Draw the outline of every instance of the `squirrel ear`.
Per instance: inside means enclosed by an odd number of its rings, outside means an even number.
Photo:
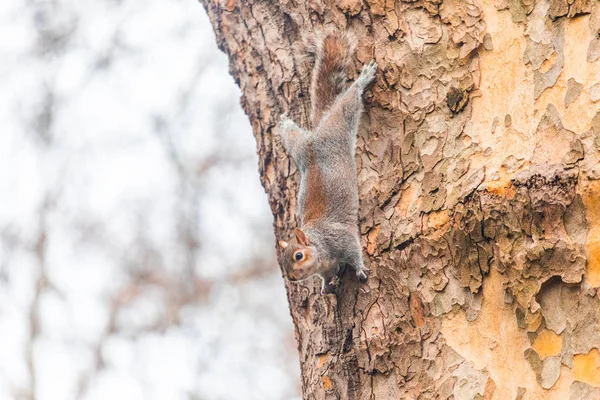
[[[295,232],[295,236],[299,243],[300,243],[305,246],[309,246],[310,243],[309,242],[305,234],[301,229],[297,228],[296,228],[294,234]]]
[[[280,240],[278,243],[279,245],[282,249],[286,249],[288,247],[288,243],[284,241]]]

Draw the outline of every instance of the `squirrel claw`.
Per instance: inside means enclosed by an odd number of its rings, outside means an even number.
[[[363,283],[367,281],[368,277],[366,273],[362,270],[358,270],[360,271],[357,271],[357,276],[360,282]]]
[[[335,293],[338,286],[339,280],[337,277],[334,277],[328,281],[324,281],[321,290],[321,294],[333,294]]]
[[[324,284],[322,288],[321,289],[321,294],[333,294],[336,292],[337,286],[331,283],[327,284]]]

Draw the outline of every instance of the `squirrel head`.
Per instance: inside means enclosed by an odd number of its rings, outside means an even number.
[[[283,250],[282,264],[287,275],[291,281],[298,281],[303,280],[317,273],[318,267],[316,253],[316,249],[309,241],[306,235],[302,230],[297,228],[294,233],[294,238],[291,239],[289,243],[284,241],[279,241],[279,245]]]

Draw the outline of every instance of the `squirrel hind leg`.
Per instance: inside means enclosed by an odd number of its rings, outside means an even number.
[[[375,75],[377,70],[377,64],[373,59],[368,65],[364,65],[360,75],[356,82],[359,88],[363,90],[375,79]]]

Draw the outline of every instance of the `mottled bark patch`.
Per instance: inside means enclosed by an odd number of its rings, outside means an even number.
[[[357,164],[360,200],[360,228],[372,275],[364,286],[347,274],[336,296],[320,296],[317,282],[294,284],[286,281],[300,358],[305,399],[438,398],[525,398],[555,393],[575,399],[598,395],[587,366],[594,366],[600,324],[597,288],[600,284],[600,231],[600,185],[600,117],[593,118],[594,85],[600,83],[593,62],[600,57],[600,6],[591,1],[463,0],[276,2],[266,0],[255,2],[205,2],[221,48],[229,54],[231,71],[243,91],[242,104],[251,120],[260,157],[259,169],[275,219],[275,231],[279,237],[295,227],[297,177],[279,142],[276,121],[284,111],[308,127],[310,67],[297,50],[302,36],[324,26],[352,30],[359,41],[349,78],[357,78],[361,66],[374,58],[380,67],[375,85],[365,94],[366,110],[357,141]],[[515,365],[502,366],[505,355],[513,357]],[[486,36],[486,16],[492,33]],[[569,374],[560,374],[561,368],[570,368]]]

